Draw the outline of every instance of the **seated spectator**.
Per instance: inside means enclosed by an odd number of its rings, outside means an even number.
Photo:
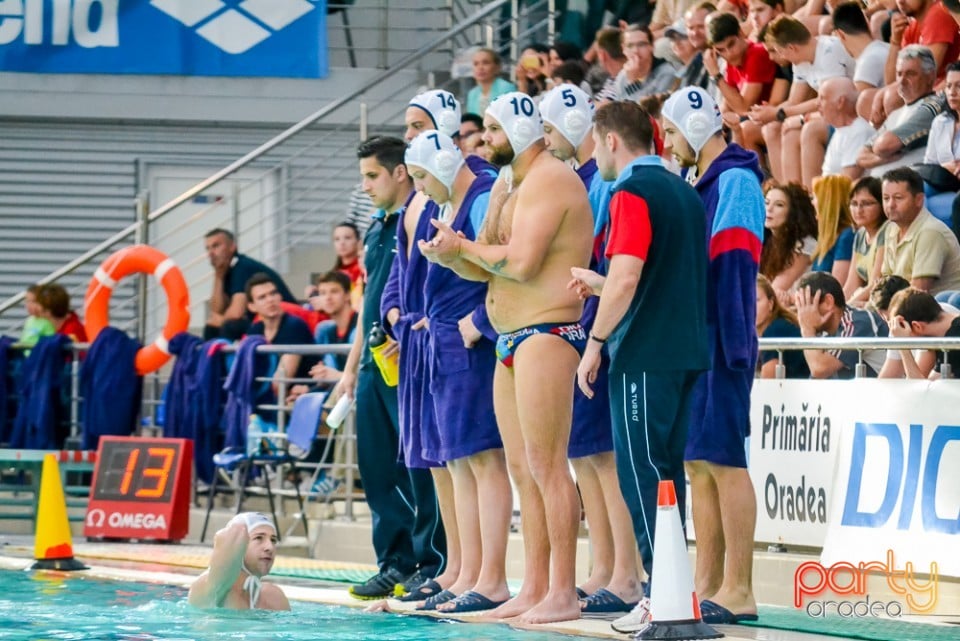
[[[548,61],[545,73],[548,77],[552,77],[553,72],[557,66],[566,62],[576,62],[583,64],[584,60],[583,53],[580,47],[573,43],[557,40],[549,48],[548,57]]]
[[[54,335],[56,331],[51,321],[43,315],[43,309],[38,301],[38,294],[44,286],[35,284],[28,287],[25,294],[24,301],[27,316],[18,344],[27,347],[33,347],[41,338]],[[29,355],[29,351],[24,353]]]
[[[70,296],[66,289],[58,283],[50,283],[42,286],[37,294],[37,302],[40,308],[40,314],[50,322],[56,334],[67,336],[73,341],[83,343],[87,342],[87,336],[83,325],[76,313],[70,307]]]
[[[321,276],[317,303],[322,311],[329,315],[330,319],[319,323],[314,333],[315,343],[324,345],[352,344],[356,329],[358,315],[348,304],[350,293],[350,282],[344,278],[342,273],[333,271]],[[318,381],[336,382],[340,379],[347,359],[346,355],[325,354],[321,362],[311,368],[310,375]]]
[[[622,69],[626,61],[621,44],[621,31],[615,27],[605,27],[596,32],[595,48],[597,60],[590,75],[603,78],[602,82],[591,86],[593,99],[598,103],[616,100],[615,79]]]
[[[882,318],[870,311],[847,306],[841,285],[833,276],[824,272],[812,272],[801,278],[796,296],[797,317],[802,336],[808,338],[818,336],[834,336],[844,338],[877,337],[887,336],[887,327]],[[856,367],[860,360],[857,350],[830,350],[806,349],[803,353],[813,378],[821,379],[830,378],[850,379],[856,375]],[[885,360],[885,349],[862,350],[868,377],[876,377]]]
[[[939,303],[929,293],[913,288],[908,288],[897,293],[890,304],[890,335],[898,338],[915,337],[960,337],[960,313],[945,311]],[[937,350],[925,350],[933,353],[935,360],[928,369],[916,360],[912,350],[902,349],[900,354],[906,378],[926,378],[935,379],[940,377],[940,367],[944,361],[944,352]],[[948,350],[946,354],[946,362],[950,365],[951,377],[956,379],[960,373],[960,350]]]
[[[672,89],[694,85],[706,89],[709,84],[709,77],[703,65],[701,52],[697,50],[689,39],[686,26],[683,21],[679,21],[665,31],[665,37],[669,39],[673,56],[677,59],[679,66],[675,73],[675,78]]]
[[[710,16],[707,21],[708,43],[711,47],[703,53],[704,67],[713,79],[721,96],[721,111],[729,111],[744,117],[752,106],[769,101],[777,69],[764,47],[747,39],[737,18],[729,13],[717,13]],[[726,73],[720,73],[718,57],[726,62]]]
[[[672,87],[674,78],[674,68],[664,60],[654,56],[652,35],[647,27],[638,25],[629,25],[622,35],[622,47],[627,60],[615,80],[616,95],[618,100],[636,101],[642,97],[666,91]]]
[[[205,234],[205,249],[214,272],[214,280],[207,319],[203,334],[205,340],[221,337],[234,341],[241,338],[251,323],[253,315],[248,309],[246,283],[254,274],[263,273],[268,275],[286,303],[299,304],[279,274],[264,264],[238,252],[234,234],[224,229],[216,228]]]
[[[545,74],[549,51],[545,45],[531,45],[523,50],[515,69],[515,75],[517,90],[537,99],[546,89],[548,78]]]
[[[883,243],[885,227],[887,219],[882,206],[882,185],[880,180],[874,177],[865,177],[856,182],[850,192],[850,212],[856,231],[854,236],[852,265],[844,286],[844,293],[849,305],[866,301],[873,285],[880,276],[883,259]]]
[[[246,286],[250,312],[259,316],[260,320],[250,325],[247,335],[263,335],[270,345],[309,345],[314,343],[313,336],[304,321],[284,311],[281,305],[281,295],[269,275],[265,273],[253,274]],[[271,405],[276,403],[279,389],[277,379],[308,378],[311,368],[319,361],[319,357],[288,353],[281,356],[274,368],[271,357],[263,360],[271,363],[261,375],[275,378],[274,385],[264,385],[257,396],[256,405]],[[275,423],[275,412],[269,410],[257,409],[257,413],[267,421]],[[291,393],[288,402],[292,401],[297,396]],[[292,390],[292,385],[286,389]]]
[[[811,256],[816,246],[817,224],[815,210],[809,195],[803,187],[794,183],[783,185],[768,182],[765,192],[766,209],[765,234],[760,263],[760,272],[770,280],[778,298],[786,307],[792,305],[794,284],[812,265]]]
[[[944,102],[933,91],[936,74],[936,64],[929,49],[919,45],[911,45],[899,51],[897,66],[897,89],[905,104],[888,115],[877,133],[862,149],[856,163],[872,175],[883,176],[889,169],[922,161],[932,121],[944,109]]]
[[[739,123],[731,121],[730,117],[725,118],[725,124],[733,130],[734,135],[738,135],[741,146],[757,153],[767,173],[771,175],[762,129],[766,122],[760,117],[761,112],[751,108],[747,119],[738,119]],[[766,106],[772,108],[768,113],[776,114],[776,109],[785,103],[789,96],[793,79],[792,66],[780,57],[772,43],[765,39],[770,22],[760,30],[760,42],[776,66],[775,77],[769,100]]]
[[[488,105],[499,96],[516,90],[516,85],[500,77],[502,67],[501,58],[497,52],[488,48],[480,48],[473,54],[473,77],[477,84],[468,92],[466,104],[466,112],[476,114],[482,117]]]
[[[774,178],[782,182],[798,182],[802,179],[798,140],[789,145],[783,145],[782,137],[789,134],[798,138],[805,119],[817,109],[816,95],[822,82],[830,78],[841,76],[852,78],[855,64],[838,39],[834,36],[812,35],[802,22],[788,15],[781,15],[768,24],[765,40],[772,45],[778,56],[792,65],[793,81],[787,101],[776,108],[769,106],[755,106],[749,114],[753,121],[763,126],[762,133],[768,152],[768,159]]]
[[[821,86],[819,98],[819,110],[822,116],[804,125],[801,135],[801,159],[804,184],[812,184],[814,177],[821,175],[842,174],[854,180],[860,177],[864,170],[857,163],[861,148],[877,133],[868,121],[858,115],[856,109],[858,92],[852,80],[845,77],[827,79]],[[832,136],[829,128],[833,128]]]
[[[582,65],[576,62],[566,62],[554,68],[551,80],[553,86],[559,86],[560,84],[569,83],[581,88],[584,83],[585,77],[584,69]]]
[[[917,172],[907,166],[888,171],[883,178],[882,191],[884,212],[892,224],[888,224],[884,236],[884,254],[882,275],[896,274],[908,280],[912,287],[935,294],[942,291],[960,289],[960,244],[950,228],[930,214],[924,205],[923,182]]]
[[[898,0],[897,5],[898,11],[892,14],[890,20],[890,49],[886,63],[885,80],[888,85],[893,82],[897,68],[899,51],[913,45],[922,45],[929,49],[935,62],[936,83],[942,81],[946,72],[946,65],[960,58],[960,33],[950,14],[938,0]]]
[[[817,244],[812,256],[811,270],[831,273],[841,284],[846,282],[852,258],[854,237],[854,231],[849,209],[850,179],[841,175],[830,175],[814,178],[812,191],[817,214],[818,228]]]
[[[947,66],[946,81],[944,92],[947,104],[944,112],[935,117],[932,122],[923,161],[924,165],[931,165],[942,168],[944,172],[930,171],[935,168],[918,169],[924,178],[927,207],[935,217],[949,225],[953,203],[960,188],[960,120],[960,62],[954,62]]]
[[[795,313],[786,308],[778,299],[771,283],[765,276],[759,275],[757,281],[757,296],[756,329],[759,338],[800,338],[800,331]],[[809,378],[810,373],[801,350],[785,350],[782,355],[786,378]],[[776,378],[777,365],[780,361],[779,353],[774,350],[760,351],[757,376],[761,378]]]
[[[783,0],[750,0],[748,4],[748,17],[746,25],[750,28],[748,38],[754,42],[762,43],[761,31],[775,18],[785,12]]]
[[[880,40],[875,40],[871,35],[868,22],[859,2],[843,2],[836,7],[832,14],[833,33],[838,37],[845,49],[856,62],[853,80],[856,85],[857,90],[865,94],[865,100],[872,100],[872,93],[885,86],[884,70],[889,53],[890,45]]]

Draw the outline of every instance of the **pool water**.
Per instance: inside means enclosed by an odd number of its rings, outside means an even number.
[[[0,641],[38,641],[55,640],[78,641],[314,641],[392,640],[563,641],[577,638],[558,634],[517,631],[502,625],[456,623],[422,617],[365,613],[354,609],[292,601],[292,612],[238,611],[223,610],[205,611],[193,608],[186,603],[186,589],[154,584],[102,580],[80,574],[65,574],[0,571]]]

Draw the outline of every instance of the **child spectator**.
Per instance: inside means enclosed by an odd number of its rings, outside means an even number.
[[[24,299],[26,311],[28,315],[26,320],[18,343],[26,347],[33,347],[43,337],[55,335],[56,331],[51,321],[42,315],[43,310],[38,301],[38,295],[43,286],[35,284],[27,288]]]
[[[57,334],[68,336],[73,342],[87,343],[87,336],[83,325],[74,311],[70,309],[70,297],[64,286],[54,283],[43,285],[37,295],[37,301],[42,309],[41,313],[52,325]]]

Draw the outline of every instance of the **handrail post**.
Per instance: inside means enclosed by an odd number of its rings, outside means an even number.
[[[136,217],[138,224],[135,235],[135,244],[149,244],[149,192],[141,189],[135,200]],[[147,302],[148,274],[139,274],[137,284],[137,310],[136,331],[138,340],[142,343],[146,343],[147,321]]]
[[[240,242],[240,217],[241,213],[240,202],[240,186],[238,182],[234,181],[231,184],[231,221],[232,231],[238,243]]]
[[[344,518],[348,520],[355,520],[353,507],[355,482],[355,470],[357,466],[356,453],[355,409],[349,413],[343,427],[341,437],[345,440],[344,455],[344,479],[345,489]]]
[[[550,46],[554,44],[556,35],[555,23],[556,17],[556,4],[555,0],[548,0],[547,4],[548,8],[547,35],[547,42]]]
[[[360,139],[360,143],[368,139],[368,104],[365,102],[361,102],[360,105],[359,129]]]
[[[71,377],[70,386],[70,434],[71,440],[78,439],[80,434],[79,423],[79,385],[80,365],[79,352],[76,350],[71,350],[70,377]]]
[[[510,38],[511,38],[509,49],[511,68],[518,57],[518,45],[517,41],[519,34],[520,5],[519,0],[511,0]]]

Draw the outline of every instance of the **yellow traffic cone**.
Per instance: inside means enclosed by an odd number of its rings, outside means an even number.
[[[43,460],[35,535],[35,562],[31,569],[75,570],[89,569],[73,557],[72,541],[64,494],[57,460],[53,454],[46,454]]]
[[[656,640],[690,640],[719,638],[724,636],[702,621],[699,603],[695,590],[673,481],[660,481],[658,489],[658,507],[655,530],[655,542],[650,606],[651,620],[647,626],[633,637],[645,641]]]

